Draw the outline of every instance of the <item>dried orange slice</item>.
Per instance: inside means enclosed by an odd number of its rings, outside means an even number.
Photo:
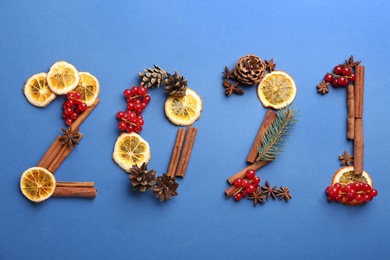
[[[336,183],[340,183],[343,187],[349,184],[349,183],[358,182],[366,183],[373,187],[373,182],[370,176],[367,172],[363,171],[363,173],[361,174],[355,175],[354,172],[354,167],[352,166],[347,166],[338,170],[334,175],[332,179],[332,186]],[[347,205],[358,205],[363,203],[363,202],[354,200],[350,202],[344,199],[344,200],[340,202]]]
[[[20,187],[22,194],[30,200],[34,202],[41,202],[49,198],[53,193],[55,189],[56,183],[55,177],[51,172],[44,168],[40,167],[33,167],[26,170],[22,175],[20,181]]]
[[[67,93],[75,88],[79,82],[79,74],[76,68],[71,64],[65,61],[58,61],[52,65],[47,75],[47,79],[48,85],[53,92],[58,95],[62,95]]]
[[[117,163],[121,168],[127,172],[129,172],[131,167],[136,164],[139,168],[144,163],[148,163],[150,159],[150,149],[149,145],[141,136],[136,133],[132,132],[133,133],[122,133],[117,139],[114,147],[114,151],[112,156],[115,163]]]
[[[202,109],[202,100],[196,92],[191,89],[187,88],[185,97],[178,97],[170,96],[166,99],[165,106],[165,113],[170,122],[176,125],[183,126],[187,126],[192,125],[195,121],[199,119]]]
[[[295,98],[297,90],[295,83],[293,79],[290,75],[285,72],[281,71],[273,71],[272,73],[268,73],[262,80],[259,84],[257,90],[258,97],[264,107],[270,107],[276,109],[281,109],[287,106],[292,103]]]
[[[32,76],[27,80],[24,86],[23,90],[24,94],[28,101],[30,103],[35,106],[39,107],[43,107],[47,106],[50,102],[56,98],[56,96],[51,90],[48,85],[46,80],[47,74],[45,73],[40,73]]]
[[[88,107],[92,105],[95,101],[99,94],[100,90],[100,86],[99,82],[96,77],[87,72],[79,72],[79,82],[78,84],[72,91],[81,93],[82,98],[80,99],[85,103],[86,103]]]

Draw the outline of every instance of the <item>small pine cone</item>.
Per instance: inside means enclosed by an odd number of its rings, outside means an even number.
[[[140,84],[140,86],[144,86],[145,88],[149,88],[160,87],[164,79],[167,75],[168,72],[167,72],[156,65],[154,65],[154,68],[150,68],[144,69],[145,73],[139,72],[138,74],[141,79]]]
[[[172,74],[167,73],[167,78],[164,79],[165,88],[165,92],[172,96],[183,97],[186,95],[186,90],[188,85],[188,81],[182,75],[181,77],[179,72],[175,71],[175,74],[171,75]]]
[[[153,191],[156,195],[156,199],[157,197],[161,202],[165,200],[170,200],[172,196],[177,196],[178,194],[177,189],[179,185],[176,181],[174,177],[171,177],[164,173],[163,175],[156,178],[156,183],[153,187]]]
[[[146,163],[143,163],[140,168],[136,165],[132,165],[134,166],[130,169],[130,174],[129,178],[132,184],[132,188],[133,190],[137,190],[141,192],[144,192],[153,187],[154,182],[156,178],[156,172],[157,171],[153,170],[148,171]]]
[[[266,74],[266,66],[264,62],[258,57],[254,55],[247,55],[245,56],[240,58],[234,68],[233,72],[237,79],[239,81],[243,84],[249,85],[258,84],[263,79]]]

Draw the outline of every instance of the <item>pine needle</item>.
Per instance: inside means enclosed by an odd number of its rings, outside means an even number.
[[[285,141],[285,137],[288,136],[289,132],[294,124],[299,120],[296,119],[297,115],[297,111],[289,107],[287,107],[278,111],[276,119],[273,122],[262,137],[262,144],[258,147],[259,155],[256,161],[273,161],[279,154],[283,152],[283,148],[286,143]]]

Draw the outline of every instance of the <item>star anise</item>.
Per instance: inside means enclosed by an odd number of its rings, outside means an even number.
[[[270,181],[266,180],[266,184],[265,186],[261,186],[262,191],[265,196],[266,196],[266,200],[268,200],[271,196],[274,199],[276,199],[277,190],[277,186],[275,186],[271,187],[269,182]]]
[[[289,192],[289,188],[287,187],[280,186],[280,187],[277,192],[277,196],[278,196],[280,200],[284,199],[288,202],[292,197]]]
[[[273,60],[272,58],[271,60],[267,61],[269,60],[265,60],[266,67],[265,68],[270,72],[274,71],[276,66],[276,65]]]
[[[343,154],[339,156],[339,160],[341,161],[340,163],[341,165],[345,165],[350,166],[354,159],[352,155],[349,154],[347,150],[345,150],[344,154]]]
[[[68,129],[66,129],[62,128],[63,135],[60,137],[60,141],[65,144],[67,144],[69,148],[71,148],[78,144],[81,138],[81,134],[79,132],[77,127],[77,129],[73,129],[71,125]]]
[[[259,185],[256,190],[252,193],[249,194],[248,197],[249,200],[253,200],[254,206],[257,206],[257,202],[258,203],[264,204],[265,202],[265,197],[263,193],[264,192],[261,192]]]
[[[352,69],[357,66],[362,62],[360,61],[356,61],[355,63],[354,58],[352,54],[349,59],[350,60],[345,60],[345,64],[350,68]]]
[[[317,85],[317,92],[321,93],[323,95],[329,92],[329,89],[330,83],[323,81],[321,83]]]
[[[232,70],[230,70],[226,65],[225,67],[225,71],[223,73],[224,75],[223,79],[233,79],[235,80],[236,78]]]
[[[239,84],[238,82],[233,85],[230,81],[226,80],[224,80],[223,83],[223,85],[225,89],[225,94],[228,96],[232,95],[233,93],[239,95],[245,94],[244,93],[244,92],[241,88],[237,87],[239,86]]]

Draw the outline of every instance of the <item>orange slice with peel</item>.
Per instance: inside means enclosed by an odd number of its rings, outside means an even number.
[[[100,86],[99,82],[96,77],[87,72],[79,72],[79,82],[77,86],[71,91],[75,92],[79,92],[81,95],[81,101],[87,104],[88,108],[89,107],[94,103],[98,96],[100,91]]]
[[[22,175],[20,181],[20,188],[23,195],[30,200],[34,202],[41,202],[49,198],[53,193],[55,189],[56,183],[55,177],[51,172],[44,168],[40,167],[33,167],[26,170]]]
[[[46,107],[50,102],[56,98],[56,96],[49,87],[47,83],[47,78],[46,80],[47,74],[45,73],[39,73],[30,77],[26,82],[23,89],[23,92],[29,103],[30,103],[35,106],[40,107]]]
[[[47,75],[47,79],[48,85],[53,92],[58,95],[63,95],[74,89],[78,85],[79,81],[79,74],[76,68],[71,64],[65,61],[56,61],[51,67]]]

